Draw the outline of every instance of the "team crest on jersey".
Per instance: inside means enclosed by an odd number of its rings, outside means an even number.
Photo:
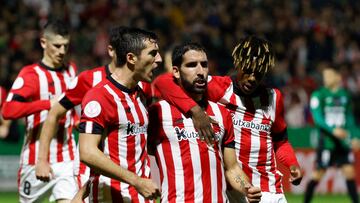
[[[87,103],[84,109],[84,113],[87,117],[92,118],[96,117],[97,116],[101,113],[101,104],[100,106],[99,102],[95,101],[89,101],[91,102]]]
[[[14,82],[12,88],[13,89],[15,90],[20,89],[24,86],[24,79],[22,77],[18,77]]]

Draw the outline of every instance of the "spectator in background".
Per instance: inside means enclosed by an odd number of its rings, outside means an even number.
[[[70,201],[77,191],[76,183],[73,174],[73,163],[75,151],[75,142],[72,130],[74,122],[73,118],[74,112],[70,111],[67,114],[58,124],[59,129],[57,133],[51,141],[51,145],[50,152],[43,157],[38,157],[39,134],[41,129],[42,123],[46,120],[46,116],[51,106],[65,89],[69,88],[69,84],[76,74],[76,68],[75,64],[66,62],[65,57],[67,53],[70,41],[69,27],[64,22],[57,20],[51,20],[45,24],[40,40],[40,43],[43,49],[43,56],[40,62],[23,67],[12,86],[2,110],[2,114],[5,119],[17,119],[26,117],[26,130],[25,141],[22,150],[18,176],[19,184],[19,202],[29,202],[40,201],[50,193],[51,199],[62,203]],[[43,182],[36,179],[35,172],[35,166],[37,158],[48,160],[51,164],[51,179],[47,182]]]
[[[317,128],[319,128],[319,139],[316,156],[316,167],[312,175],[312,180],[308,183],[305,194],[304,203],[310,203],[315,189],[315,188],[329,167],[334,166],[341,169],[346,179],[346,184],[349,195],[353,203],[358,203],[359,199],[357,191],[357,187],[355,182],[354,157],[352,150],[352,141],[355,148],[358,148],[358,140],[353,137],[350,133],[351,128],[355,128],[355,124],[353,114],[351,97],[347,91],[341,87],[341,75],[335,68],[329,67],[325,67],[322,72],[324,86],[311,94],[310,107],[314,122]]]

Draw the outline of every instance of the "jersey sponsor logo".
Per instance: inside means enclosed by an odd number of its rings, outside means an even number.
[[[195,131],[189,131],[184,128],[179,128],[177,125],[174,129],[177,136],[178,141],[193,139],[199,139],[199,133]],[[215,132],[215,133],[214,137],[215,141],[219,141],[222,134],[223,136],[224,132],[224,129],[222,128],[220,128],[220,131]]]
[[[18,77],[14,82],[12,88],[12,89],[16,90],[22,88],[24,85],[24,79],[22,77]]]
[[[132,123],[128,122],[127,129],[127,134],[130,135],[134,135],[145,134],[147,131],[147,125],[140,126],[138,123]]]
[[[101,111],[101,105],[96,101],[89,101],[91,102],[87,103],[84,109],[84,113],[87,117],[92,118],[93,118],[99,115]]]
[[[78,81],[78,77],[76,77],[72,80],[71,81],[68,88],[70,89],[74,89],[77,85]]]
[[[253,121],[247,121],[236,119],[233,118],[233,121],[234,127],[235,125],[243,128],[252,129],[260,131],[264,131],[270,133],[271,129],[271,125],[265,124],[254,123]]]

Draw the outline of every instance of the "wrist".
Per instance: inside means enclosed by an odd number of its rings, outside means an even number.
[[[202,112],[203,112],[203,111],[199,105],[195,105],[195,106],[191,108],[189,112],[190,112],[192,116],[194,116]]]

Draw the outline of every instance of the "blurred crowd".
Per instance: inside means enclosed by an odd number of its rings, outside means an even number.
[[[356,0],[246,0],[237,1],[225,0],[220,1],[212,0],[197,1],[181,0],[154,0],[150,1],[134,0],[2,0],[0,11],[0,79],[2,86],[9,89],[18,72],[23,66],[40,60],[42,53],[39,41],[39,30],[49,18],[61,18],[70,23],[72,30],[70,53],[69,57],[83,70],[105,64],[109,61],[106,50],[108,28],[114,25],[134,26],[154,31],[159,35],[161,52],[165,59],[172,47],[180,42],[189,40],[201,42],[209,51],[211,74],[225,75],[231,73],[233,67],[232,63],[231,52],[237,42],[246,35],[253,34],[263,36],[272,42],[276,52],[276,65],[266,82],[273,86],[280,88],[285,94],[286,116],[289,126],[296,127],[302,127],[312,123],[308,108],[308,102],[311,92],[322,84],[320,72],[322,68],[329,65],[339,67],[343,76],[343,85],[351,91],[354,101],[354,112],[360,122],[360,15],[360,2]],[[169,69],[168,64],[164,63],[162,71]]]

